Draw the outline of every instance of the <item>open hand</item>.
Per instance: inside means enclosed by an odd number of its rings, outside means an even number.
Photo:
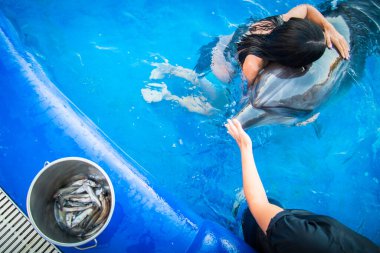
[[[329,23],[324,27],[324,29],[326,42],[327,46],[331,49],[333,44],[344,59],[349,59],[349,53],[350,49],[348,44],[344,37]]]
[[[238,145],[240,149],[244,148],[248,148],[251,149],[252,147],[252,143],[251,139],[248,135],[243,129],[239,121],[235,119],[231,120],[228,119],[228,123],[226,124],[225,125],[228,130],[228,133],[234,138]]]

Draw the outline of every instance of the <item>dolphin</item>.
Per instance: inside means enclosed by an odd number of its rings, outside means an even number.
[[[238,119],[244,128],[273,124],[298,125],[303,125],[313,121],[320,115],[317,111],[332,94],[336,93],[339,89],[343,79],[347,77],[351,62],[343,60],[335,49],[332,50],[326,50],[320,59],[305,68],[295,68],[285,67],[275,63],[269,64],[258,76],[248,92],[249,96],[246,100],[246,104],[234,118]],[[368,27],[372,27],[372,34],[375,38],[371,41],[378,41],[379,31],[378,21],[380,8],[374,1],[369,1],[365,3],[345,3],[334,10],[330,10],[326,17],[342,35],[351,46],[351,56],[360,56],[361,60],[365,59],[364,52],[357,53],[353,55],[355,52],[354,48],[365,48],[369,41],[365,41],[366,35],[368,38]],[[363,19],[367,19],[367,24],[363,23]],[[367,44],[358,44],[360,40]],[[359,59],[359,65],[365,65]],[[350,57],[356,61],[356,57]],[[355,20],[357,24],[352,24]],[[361,16],[361,19],[355,18]]]
[[[339,88],[339,85],[346,74],[348,66],[348,62],[343,60],[335,49],[331,50],[326,50],[320,59],[305,68],[292,68],[273,63],[266,67],[256,79],[249,91],[249,98],[248,102],[240,112],[235,116],[244,128],[263,125],[274,124],[285,124],[289,125],[300,124],[308,120],[316,109],[333,93]],[[344,37],[350,43],[349,29],[346,23],[342,17],[326,18]]]

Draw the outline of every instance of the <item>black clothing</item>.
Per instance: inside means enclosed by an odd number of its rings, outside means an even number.
[[[272,253],[357,253],[380,253],[380,248],[368,239],[352,230],[331,217],[315,214],[307,211],[287,209],[279,213],[271,220],[267,230],[267,235],[262,231],[255,221],[248,209],[244,212],[242,225],[245,241],[259,252]]]

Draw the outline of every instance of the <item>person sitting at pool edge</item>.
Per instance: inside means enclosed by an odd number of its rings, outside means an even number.
[[[247,133],[243,130],[238,120],[229,120],[226,125],[228,132],[235,140],[241,152],[243,185],[244,194],[247,201],[249,210],[245,210],[242,224],[244,239],[247,243],[259,252],[282,253],[336,253],[340,252],[349,253],[380,253],[380,248],[368,239],[350,229],[336,220],[330,217],[322,215],[318,215],[304,210],[284,209],[277,205],[270,203],[267,197],[255,164],[252,148],[252,142]]]
[[[251,85],[260,71],[269,62],[276,62],[288,67],[304,67],[320,58],[323,54],[326,46],[330,48],[334,45],[344,59],[349,59],[349,46],[347,42],[315,7],[306,4],[295,7],[285,14],[266,18],[259,21],[249,26],[248,30],[241,36],[238,31],[234,36],[238,36],[241,39],[237,43],[237,57],[242,68],[242,71],[249,85]],[[217,76],[223,76],[222,68],[216,67],[214,73]]]

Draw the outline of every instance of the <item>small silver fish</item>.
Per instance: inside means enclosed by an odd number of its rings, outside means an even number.
[[[87,197],[72,197],[67,200],[69,201],[76,202],[86,204],[92,202],[93,202],[91,197],[89,196]]]
[[[72,194],[62,195],[61,197],[65,200],[67,200],[71,198],[87,198],[91,197],[88,195],[90,194],[84,193],[80,194]]]
[[[88,204],[90,205],[80,206],[68,207],[64,207],[63,206],[62,211],[67,212],[76,212],[83,211],[92,207],[93,207],[93,204]]]
[[[72,183],[71,182],[71,186],[81,186],[86,184],[92,187],[96,187],[98,185],[95,182],[89,179],[80,179],[82,180],[78,180]]]
[[[64,214],[59,208],[57,204],[55,204],[54,207],[54,215],[58,225],[63,229],[67,228],[66,227],[65,223]]]
[[[73,212],[68,212],[67,214],[66,212],[66,217],[65,219],[67,227],[71,228],[72,226],[72,221],[74,216]]]
[[[85,227],[85,230],[88,231],[92,229],[93,227],[93,226],[101,214],[102,210],[102,208],[96,208],[93,214],[92,215],[91,219],[89,220]]]
[[[99,207],[103,206],[102,205],[98,198],[90,186],[86,185],[82,186],[84,187],[86,191],[89,195],[92,201]]]
[[[57,198],[63,195],[65,195],[70,194],[78,190],[78,187],[76,186],[70,186],[72,187],[68,187],[62,188],[59,190],[54,194],[54,198]]]
[[[85,184],[81,186],[71,193],[72,194],[79,194],[87,192],[85,190],[85,188],[86,184]],[[76,187],[78,187],[77,185]]]
[[[103,193],[103,189],[101,188],[96,188],[95,191],[96,196],[98,196],[98,197]]]
[[[80,222],[78,226],[79,226],[83,229],[83,233],[89,232],[88,231],[87,226],[89,222],[92,218],[93,217],[95,212],[97,211],[95,210],[100,208],[94,207],[93,208],[93,212],[86,217],[82,222]]]
[[[72,227],[76,227],[78,225],[89,215],[93,212],[93,209],[91,208],[85,210],[74,218],[72,222]]]
[[[109,200],[108,202],[108,197],[101,195],[100,201],[101,201],[102,210],[101,213],[96,221],[95,221],[93,226],[95,227],[100,224],[104,222],[108,216],[110,209]]]
[[[62,207],[81,207],[85,206],[89,204],[93,204],[90,198],[88,202],[76,201],[69,200],[65,201],[65,205]]]
[[[73,182],[69,185],[73,186],[82,186],[84,183],[85,182],[87,181],[86,177],[85,179],[81,179]]]

